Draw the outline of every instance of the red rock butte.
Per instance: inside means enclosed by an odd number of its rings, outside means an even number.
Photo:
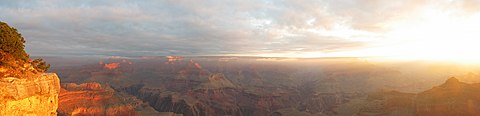
[[[107,69],[111,70],[116,69],[119,67],[120,67],[120,63],[106,63],[108,64],[104,64],[104,68]]]

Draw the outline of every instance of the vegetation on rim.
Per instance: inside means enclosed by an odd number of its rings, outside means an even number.
[[[25,47],[25,40],[19,32],[15,28],[11,27],[6,23],[0,21],[0,77],[22,77],[22,75],[33,73],[33,74],[46,72],[51,65],[42,60],[44,59],[38,59],[30,60],[28,55],[24,49]]]

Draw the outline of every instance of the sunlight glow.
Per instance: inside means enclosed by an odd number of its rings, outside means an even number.
[[[419,12],[413,14],[407,18],[386,24],[385,23],[385,28],[391,29],[385,34],[383,40],[370,43],[373,47],[366,48],[349,51],[329,53],[302,53],[297,55],[301,57],[319,57],[317,56],[328,57],[332,56],[341,57],[383,57],[391,59],[410,60],[432,60],[443,61],[466,62],[470,62],[480,63],[480,13],[474,13],[470,14],[457,10],[450,10],[446,11],[438,8],[428,7]]]
[[[411,59],[434,60],[442,60],[466,62],[479,62],[480,56],[479,52],[480,48],[479,44],[480,40],[478,37],[480,37],[480,14],[473,14],[469,16],[454,14],[455,11],[448,12],[434,9],[427,9],[423,12],[421,12],[421,16],[414,19],[396,23],[393,23],[392,28],[395,30],[388,34],[389,39],[398,40],[402,40],[402,43],[391,43],[399,45],[392,45],[393,48],[385,49],[384,53],[393,52],[390,57],[395,57],[401,59]]]

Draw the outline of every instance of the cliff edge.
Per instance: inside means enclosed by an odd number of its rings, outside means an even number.
[[[29,115],[50,116],[56,116],[57,112],[56,111],[58,107],[58,97],[60,90],[60,82],[58,76],[54,73],[44,73],[42,74],[37,74],[35,78],[20,78],[10,77],[0,78],[0,115],[7,116]]]

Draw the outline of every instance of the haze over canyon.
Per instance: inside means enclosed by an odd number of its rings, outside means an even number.
[[[23,0],[0,0],[0,116],[199,116],[476,116],[480,115],[480,53],[480,0],[314,0],[310,1],[288,0],[211,0],[207,1],[175,0],[136,1],[132,0],[43,0],[39,1]]]

